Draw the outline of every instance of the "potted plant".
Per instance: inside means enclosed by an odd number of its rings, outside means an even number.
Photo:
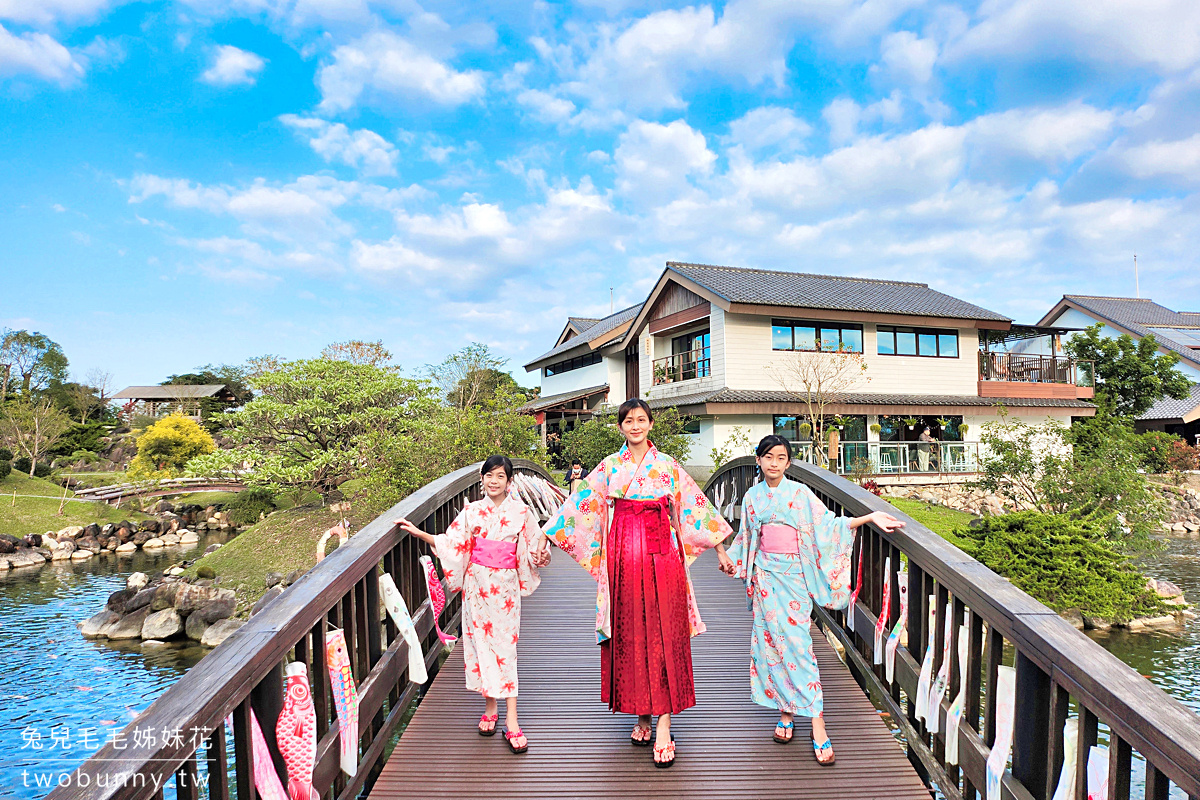
[[[915,417],[908,417],[903,420],[909,430],[912,430],[916,425],[918,421]]]
[[[845,420],[842,416],[838,415],[834,417],[833,422],[837,429],[842,430],[845,424]]]
[[[664,383],[670,383],[671,379],[668,375],[665,365],[659,364],[654,366],[654,382],[656,385]]]
[[[880,424],[874,423],[869,426],[870,431],[874,434],[879,435],[882,429]]]
[[[944,430],[949,429],[952,423],[949,419],[941,418],[937,418],[936,422],[940,428]]]
[[[811,437],[812,429],[812,425],[807,422],[801,422],[798,427],[798,433],[801,440],[806,440]]]
[[[969,426],[964,423],[959,425],[957,429],[960,436],[964,438],[969,430]]]

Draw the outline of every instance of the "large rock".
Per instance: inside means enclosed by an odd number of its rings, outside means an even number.
[[[193,545],[198,543],[199,539],[198,534],[187,529],[180,529],[178,533],[180,545]]]
[[[146,588],[149,584],[149,577],[143,572],[134,572],[128,576],[126,583],[126,588],[133,589],[139,591]]]
[[[135,532],[130,528],[122,526],[118,526],[114,529],[113,533],[122,544],[127,543],[137,543],[132,541],[135,537]],[[146,538],[149,538],[148,533]]]
[[[228,599],[236,602],[236,596],[232,590],[218,588],[210,586],[202,586],[191,584],[179,584],[174,601],[174,607],[182,614],[187,615],[199,610],[219,599]]]
[[[70,560],[76,548],[74,543],[70,538],[59,540],[59,546],[54,550],[52,559],[55,561]]]
[[[71,554],[70,559],[76,561],[80,561],[90,559],[94,555],[91,550],[83,549],[78,549]]]
[[[158,533],[160,530],[160,523],[154,519],[148,519],[140,522],[138,526],[139,531],[147,531],[153,533]]]
[[[125,606],[125,613],[127,614],[139,609],[150,606],[156,594],[157,587],[149,587],[138,591],[131,599],[126,601]]]
[[[127,610],[127,603],[136,596],[139,590],[131,588],[126,588],[113,593],[109,596],[106,607],[111,611],[119,615],[124,614]]]
[[[145,543],[154,537],[152,533],[140,531],[133,534],[129,540],[133,542],[136,546],[142,547]]]
[[[174,546],[179,544],[180,538],[177,534],[171,533],[166,533],[161,535],[161,539],[166,546]]]
[[[44,540],[42,534],[32,533],[24,537],[22,541],[25,542],[26,546],[33,548],[37,548],[42,546]]]
[[[250,615],[251,617],[258,613],[264,609],[284,592],[284,587],[276,585],[266,591],[253,606]]]
[[[61,539],[65,537],[73,539],[79,536],[84,530],[83,526],[68,526],[58,531],[55,538]]]
[[[106,532],[97,523],[92,523],[82,529],[81,535],[87,536],[98,539],[102,536],[110,535]]]
[[[210,647],[215,647],[220,644],[243,625],[245,621],[234,619],[223,619],[210,626],[205,632],[200,640],[202,645]]]
[[[145,541],[142,545],[143,549],[148,550],[162,549],[165,545],[163,540],[157,537],[153,537]]]
[[[198,642],[202,640],[205,633],[211,626],[209,622],[205,621],[199,614],[192,613],[186,618],[185,625],[185,634],[187,638]]]
[[[0,572],[4,572],[11,569],[11,562],[6,558],[0,558]]]
[[[141,635],[143,639],[154,639],[165,640],[177,635],[184,630],[183,617],[173,608],[168,608],[160,611],[156,611],[149,614],[143,623]]]
[[[118,545],[114,550],[119,554],[130,554],[135,553],[138,549],[137,545],[131,542],[127,542]]]
[[[20,541],[17,537],[6,534],[0,533],[0,554],[6,554],[15,553]]]
[[[180,588],[185,584],[175,583],[162,583],[155,590],[155,595],[150,605],[152,611],[158,611],[173,607],[176,595]]]
[[[121,618],[120,614],[107,608],[94,615],[83,622],[80,627],[81,634],[87,639],[106,638],[109,631]]]
[[[29,548],[23,548],[11,554],[4,556],[12,568],[38,566],[47,562],[45,557],[38,552]]]
[[[209,624],[222,619],[232,617],[236,609],[236,595],[232,590],[219,589],[215,597],[192,614],[199,617]]]
[[[142,630],[144,622],[150,614],[149,607],[142,607],[125,615],[118,621],[105,631],[109,640],[126,640],[142,638]]]
[[[77,549],[90,551],[94,554],[98,554],[103,548],[97,539],[89,536],[80,536],[75,542]]]

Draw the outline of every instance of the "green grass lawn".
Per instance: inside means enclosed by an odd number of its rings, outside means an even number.
[[[32,533],[43,533],[74,525],[86,525],[94,522],[102,525],[109,522],[144,519],[144,515],[127,508],[117,509],[98,502],[71,500],[73,493],[68,491],[63,516],[57,516],[63,492],[63,488],[50,481],[14,472],[0,482],[0,531],[19,537]],[[31,495],[35,497],[13,497],[14,492],[18,495]]]
[[[891,504],[904,513],[957,546],[960,546],[960,541],[954,534],[955,529],[967,527],[974,516],[968,513],[907,498],[884,498]]]
[[[221,587],[234,589],[238,596],[240,617],[265,591],[264,579],[268,572],[278,572],[285,576],[297,569],[306,571],[316,564],[316,544],[323,532],[334,525],[343,515],[348,518],[352,535],[378,515],[360,500],[353,504],[353,510],[347,514],[334,514],[329,508],[312,505],[278,511],[240,534],[215,552],[203,557],[188,568],[186,574],[193,577],[200,566],[210,566],[221,580]],[[326,548],[331,553],[333,544]]]
[[[125,472],[63,472],[62,475],[71,477],[78,481],[81,487],[88,488],[121,484],[127,482]]]

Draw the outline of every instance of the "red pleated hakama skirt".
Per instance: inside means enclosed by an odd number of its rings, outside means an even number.
[[[688,596],[682,549],[672,539],[667,498],[645,501],[616,499],[606,544],[608,576],[611,595],[611,638],[601,644],[601,699],[608,704],[611,711],[638,715],[678,713],[695,705],[687,600]]]

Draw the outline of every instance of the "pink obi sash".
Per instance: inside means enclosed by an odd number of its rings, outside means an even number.
[[[497,569],[516,569],[518,565],[517,560],[517,542],[498,541],[476,536],[473,541],[470,563]]]
[[[797,554],[799,550],[798,530],[788,525],[769,523],[761,526],[761,535],[759,547],[762,552],[778,554]]]

